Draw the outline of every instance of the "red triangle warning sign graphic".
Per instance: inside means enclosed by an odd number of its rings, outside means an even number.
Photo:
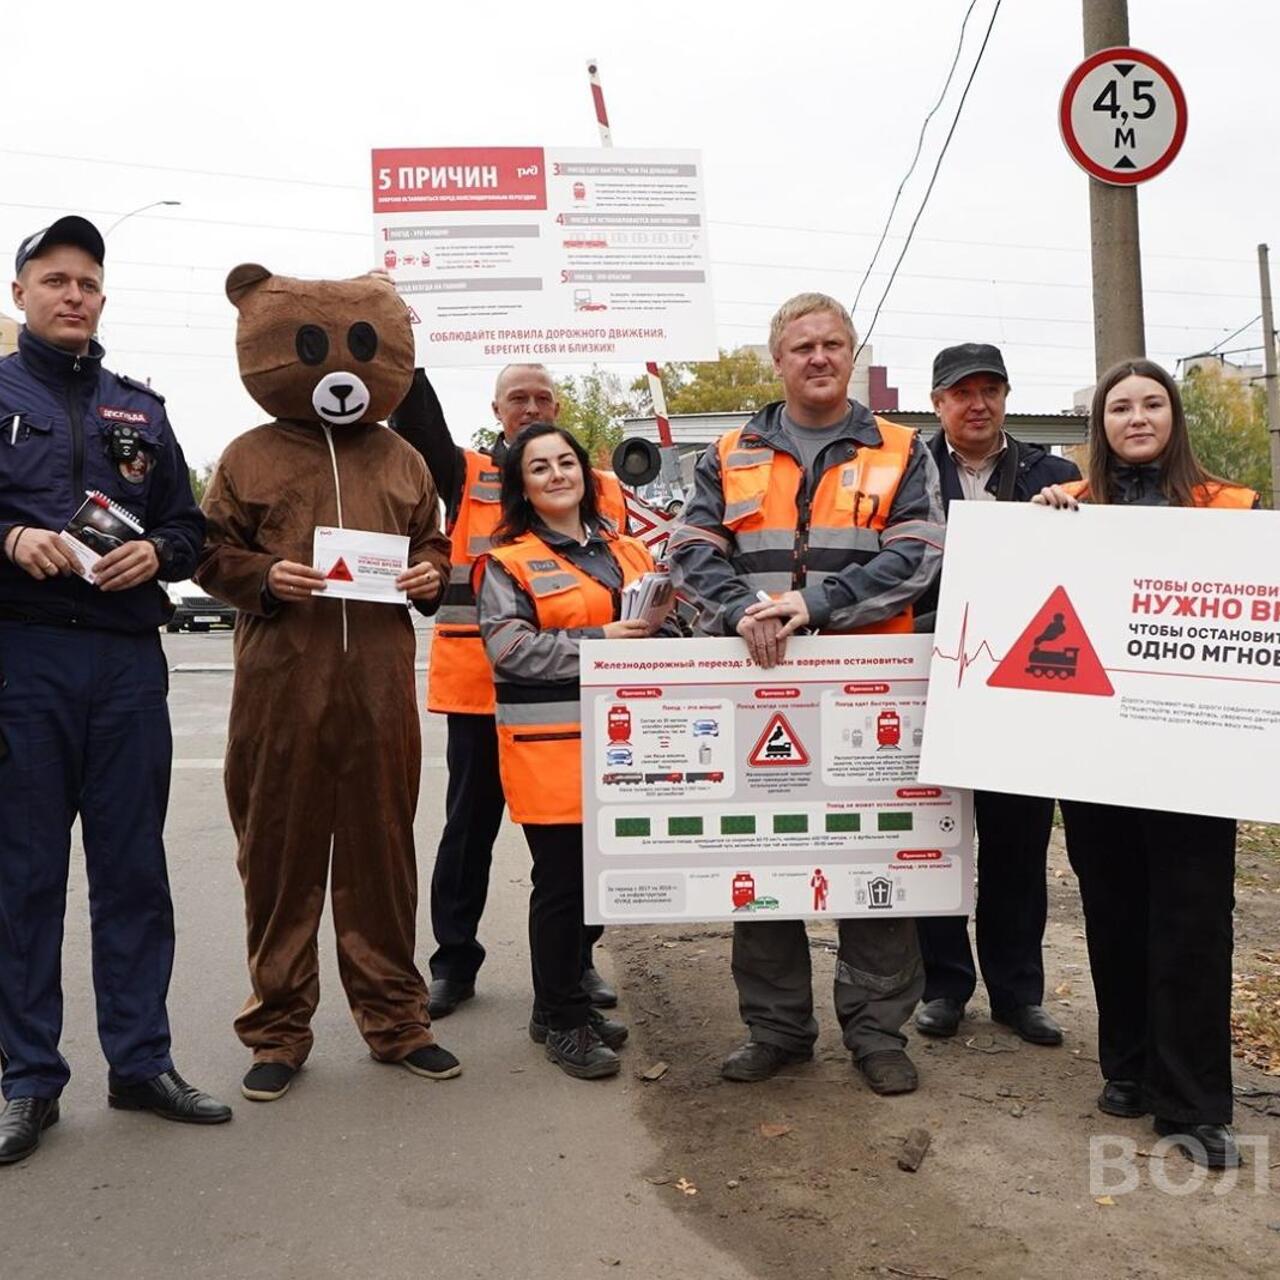
[[[800,767],[810,764],[810,758],[801,741],[783,714],[774,713],[747,760],[749,765],[759,767]]]
[[[1064,588],[1059,586],[1053,592],[987,680],[989,687],[1113,697],[1114,689]]]
[[[410,324],[420,324],[421,322],[420,317],[414,308],[406,304],[410,319]]]
[[[325,576],[328,580],[345,581],[349,582],[354,581],[353,575],[347,566],[344,558],[339,557]]]

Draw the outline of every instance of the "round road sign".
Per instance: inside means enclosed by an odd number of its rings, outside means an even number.
[[[1129,47],[1115,47],[1096,52],[1075,69],[1067,82],[1060,101],[1059,120],[1064,143],[1075,161],[1094,178],[1113,185],[1134,185],[1156,176],[1170,164],[1182,146],[1187,126],[1187,104],[1179,82],[1163,61],[1144,51]]]

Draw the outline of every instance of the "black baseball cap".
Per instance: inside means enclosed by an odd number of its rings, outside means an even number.
[[[49,226],[25,238],[18,247],[15,262],[15,275],[20,274],[26,263],[50,248],[60,245],[70,245],[83,249],[100,265],[104,265],[105,245],[103,237],[96,227],[85,218],[75,215],[68,215],[57,220]]]
[[[949,388],[968,376],[979,373],[995,373],[1008,384],[1008,375],[1000,349],[991,344],[965,343],[944,349],[937,354],[933,364],[932,389],[936,391]]]

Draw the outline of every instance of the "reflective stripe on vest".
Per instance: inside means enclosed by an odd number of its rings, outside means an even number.
[[[732,564],[753,590],[776,596],[790,590],[817,586],[852,563],[865,564],[881,551],[881,539],[898,489],[910,462],[916,431],[876,417],[882,443],[877,447],[861,445],[852,457],[827,468],[819,480],[816,492],[806,501],[804,469],[796,459],[765,444],[742,428],[727,433],[717,442],[725,506],[723,522],[733,533]],[[902,614],[864,630],[878,632],[911,631],[911,611]]]
[[[540,824],[581,822],[581,725],[578,681],[521,683],[503,678],[495,684],[500,773],[512,821]],[[491,558],[499,562],[532,602],[541,630],[604,625],[615,618],[615,593],[564,558],[531,533],[491,551]],[[621,568],[624,586],[655,567],[645,546],[630,537],[610,538],[607,545]]]
[[[435,621],[429,661],[427,706],[432,712],[482,714],[494,714],[493,677],[479,635],[476,598],[471,575],[472,564],[490,550],[492,536],[500,518],[501,470],[490,456],[470,449],[461,451],[466,467],[458,510],[450,528],[452,569]],[[626,504],[620,483],[613,473],[596,471],[599,510],[620,529],[626,528]]]
[[[1197,507],[1225,509],[1252,509],[1258,499],[1258,493],[1246,487],[1224,482],[1196,486],[1193,492],[1193,505]],[[1087,480],[1066,482],[1061,487],[1071,496],[1085,502],[1089,501],[1089,485]]]

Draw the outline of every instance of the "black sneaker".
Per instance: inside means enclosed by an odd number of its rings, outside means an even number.
[[[255,1062],[242,1080],[241,1091],[244,1097],[252,1101],[267,1102],[277,1100],[287,1092],[296,1073],[296,1069],[284,1063],[272,1062]]]
[[[593,1028],[600,1039],[609,1049],[617,1050],[628,1040],[629,1028],[620,1022],[607,1018],[593,1007],[589,1013],[589,1025]],[[531,1014],[528,1026],[530,1038],[536,1043],[541,1044],[546,1042],[549,1029],[543,1013],[535,1006]]]
[[[457,1058],[451,1053],[438,1044],[433,1044],[415,1050],[400,1061],[400,1065],[416,1075],[434,1080],[442,1080],[454,1078],[460,1075],[462,1068]]]
[[[581,1079],[597,1079],[615,1075],[620,1071],[621,1061],[613,1051],[603,1043],[593,1026],[589,1024],[566,1030],[548,1029],[545,1045],[546,1057],[571,1076]]]

